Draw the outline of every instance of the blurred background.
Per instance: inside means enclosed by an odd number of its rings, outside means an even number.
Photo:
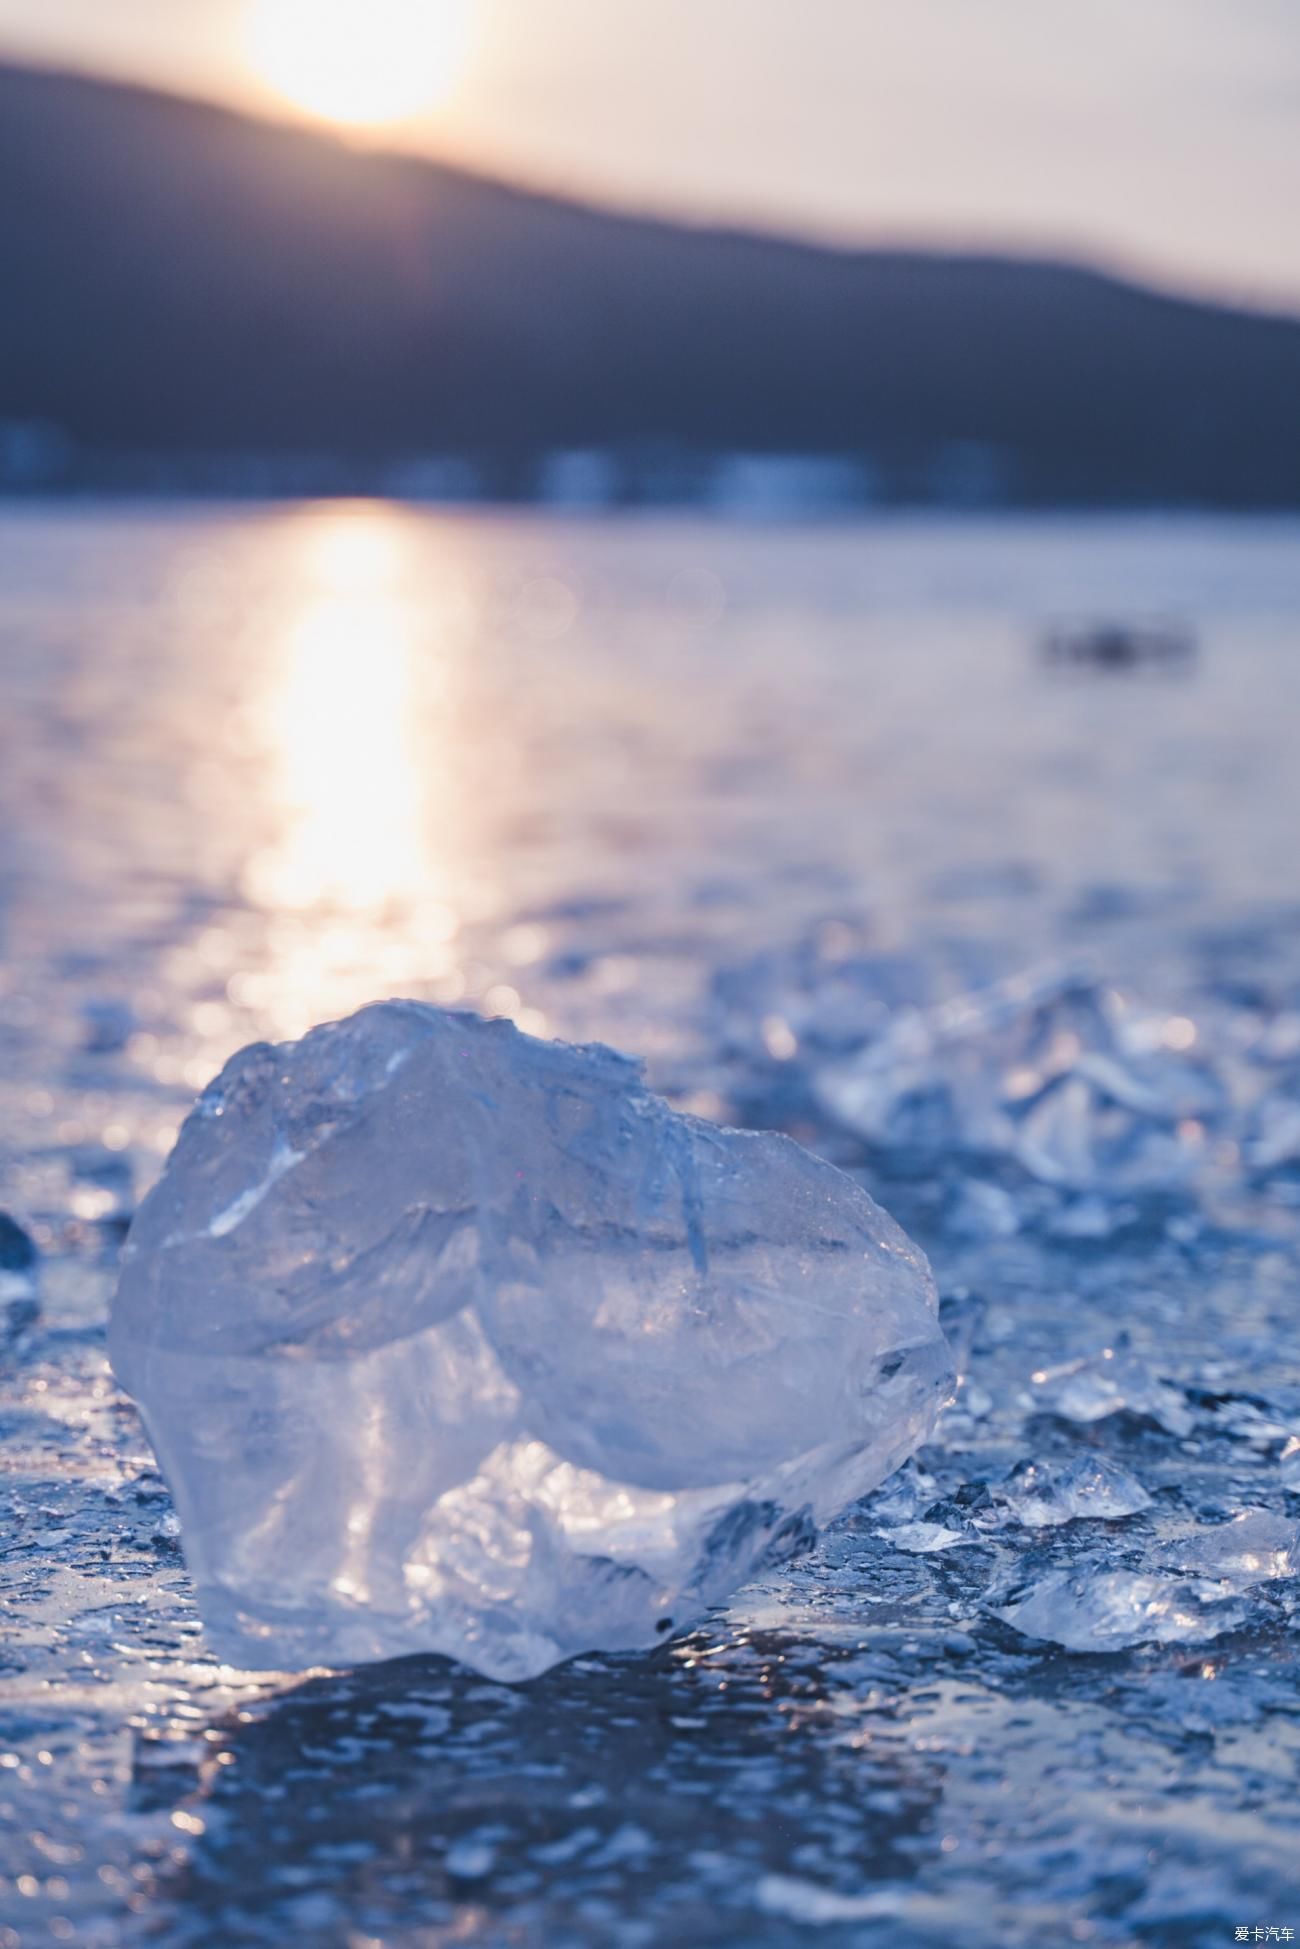
[[[619,0],[381,0],[2,1],[0,147],[7,299],[0,325],[0,484],[292,495],[348,492],[594,507],[672,503],[745,510],[874,506],[1293,506],[1300,495],[1300,250],[1295,235],[1300,38],[1287,0],[1156,0],[1142,9],[999,0],[976,11],[949,0],[814,0],[796,14],[772,0]]]
[[[1300,1438],[1294,1295],[1300,1288],[1300,227],[1300,31],[1286,0],[198,0],[0,0],[0,1522],[0,1942],[393,1945],[872,1942],[1219,1946],[1240,1925],[1295,1923],[1294,1837],[1279,1788],[1295,1761],[1293,1585],[1257,1577],[1229,1629],[1171,1585],[1188,1533],[1251,1510],[1295,1524]],[[673,1101],[713,1118],[792,1131],[874,1188],[932,1255],[963,1371],[963,1392],[922,1461],[811,1556],[635,1671],[587,1660],[516,1696],[443,1671],[264,1682],[215,1666],[202,1645],[163,1482],[104,1358],[103,1329],[124,1234],[195,1096],[232,1052],[397,992],[635,1051]],[[1119,1522],[1080,1521],[1056,1474],[1096,1460],[1131,1474]],[[1000,1622],[1014,1577],[1046,1579],[1039,1637]],[[1007,1517],[1022,1467],[1047,1469],[1049,1516]]]
[[[297,1032],[310,1020],[400,985],[644,1048],[674,1047],[721,961],[847,918],[891,949],[969,934],[984,960],[938,980],[958,984],[1078,940],[1079,902],[1132,925],[1126,901],[1094,890],[1133,882],[1214,914],[1289,884],[1291,640],[1300,480],[1299,38],[1286,0],[1156,0],[1149,6],[814,0],[797,15],[766,0],[528,0],[0,0],[0,444],[6,925],[24,931],[42,997],[53,943],[98,955],[130,1021],[178,1000],[158,971],[158,930],[183,942],[185,1086],[255,1027]],[[1174,951],[1165,921],[1146,927],[1138,960]]]

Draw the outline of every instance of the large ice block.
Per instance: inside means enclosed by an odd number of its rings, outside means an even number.
[[[644,1088],[637,1065],[607,1049],[534,1041],[509,1025],[394,1001],[313,1031],[296,1044],[246,1048],[202,1096],[131,1233],[111,1324],[112,1365],[140,1406],[174,1496],[210,1639],[228,1662],[283,1670],[436,1650],[502,1678],[522,1679],[581,1649],[644,1647],[688,1621],[885,1478],[928,1434],[952,1379],[923,1255],[855,1183],[782,1136],[729,1131],[675,1112]]]

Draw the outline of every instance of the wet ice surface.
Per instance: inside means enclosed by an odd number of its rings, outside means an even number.
[[[1300,1738],[1294,1525],[1300,1514],[1300,1374],[1295,1356],[1300,1078],[1300,897],[1294,860],[1300,539],[1290,525],[1052,524],[787,532],[461,520],[344,508],[314,512],[6,515],[0,526],[0,1210],[0,1496],[0,1940],[222,1944],[806,1942],[1221,1944],[1236,1927],[1299,1922],[1290,1795]],[[193,1098],[237,1046],[348,1012],[380,991],[513,1015],[527,1028],[646,1052],[654,1084],[692,1112],[792,1133],[856,1175],[931,1253],[963,1382],[932,1443],[807,1555],[746,1587],[700,1631],[646,1654],[579,1658],[515,1690],[430,1659],[333,1674],[255,1675],[218,1665],[201,1637],[172,1513],[134,1413],[108,1378],[103,1327],[125,1226]],[[1204,643],[1193,675],[1065,680],[1034,667],[1038,621],[1096,609],[1190,614]]]

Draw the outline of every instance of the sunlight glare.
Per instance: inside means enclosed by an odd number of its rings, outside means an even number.
[[[422,732],[420,702],[437,696],[440,675],[426,635],[429,602],[416,599],[408,535],[401,518],[375,506],[340,507],[311,517],[293,549],[293,592],[284,626],[277,630],[267,688],[254,713],[258,738],[267,754],[266,788],[276,838],[248,862],[245,887],[255,902],[278,917],[273,993],[258,993],[282,1033],[300,1033],[311,1021],[441,975],[451,966],[448,945],[458,929],[445,869],[430,845],[432,831],[441,825],[435,802],[439,767],[427,717]]]
[[[285,818],[281,844],[258,861],[257,892],[266,903],[284,910],[327,904],[346,911],[376,911],[420,884],[426,872],[419,770],[410,744],[412,661],[411,623],[396,582],[400,561],[398,537],[369,512],[340,511],[307,535],[304,599],[285,633],[276,685],[267,703],[264,724],[277,758],[278,794]]]
[[[246,58],[261,81],[294,106],[327,120],[362,127],[398,122],[442,104],[456,89],[469,59],[475,19],[475,0],[251,0],[245,30]]]

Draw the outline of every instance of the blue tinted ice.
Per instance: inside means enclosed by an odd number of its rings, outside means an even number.
[[[1206,1579],[1184,1579],[1121,1569],[1095,1574],[1085,1570],[1055,1570],[1028,1586],[1009,1593],[1010,1601],[994,1610],[1026,1637],[1043,1640],[1080,1652],[1115,1652],[1140,1643],[1201,1643],[1243,1626],[1246,1614],[1227,1589]]]
[[[1050,1528],[1079,1519],[1115,1520],[1148,1508],[1152,1499],[1138,1479],[1122,1465],[1097,1454],[1085,1453],[1063,1464],[1032,1461],[1019,1465],[996,1491],[996,1500],[1006,1507],[1010,1519],[1028,1529]]]
[[[608,1050],[533,1041],[510,1025],[390,1002],[278,1048],[256,1045],[236,1056],[201,1099],[132,1231],[110,1331],[114,1369],[140,1404],[174,1496],[211,1639],[229,1662],[261,1668],[336,1665],[420,1651],[442,1651],[497,1676],[521,1679],[580,1649],[644,1646],[702,1611],[759,1567],[803,1547],[816,1527],[884,1479],[928,1434],[952,1379],[926,1259],[861,1188],[784,1137],[729,1131],[676,1113],[642,1087],[636,1066]]]

